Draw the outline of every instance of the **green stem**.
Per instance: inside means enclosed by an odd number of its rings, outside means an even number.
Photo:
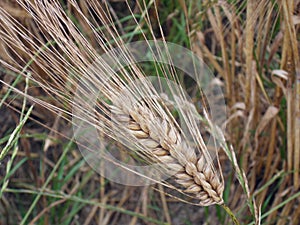
[[[240,225],[240,224],[233,212],[231,211],[229,207],[224,204],[222,205],[221,205],[225,211],[226,211],[229,216],[230,214],[230,216],[232,220],[235,225]]]

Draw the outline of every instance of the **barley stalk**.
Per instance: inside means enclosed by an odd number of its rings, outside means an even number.
[[[214,204],[222,204],[223,200],[222,196],[224,188],[224,183],[220,181],[219,176],[211,165],[202,153],[197,156],[195,152],[182,138],[175,126],[165,118],[161,118],[154,114],[154,110],[147,107],[145,103],[134,107],[127,101],[125,106],[120,101],[117,107],[112,105],[112,111],[116,116],[115,118],[125,125],[128,132],[136,138],[144,147],[151,159],[156,160],[162,163],[172,171],[177,171],[175,174],[176,182],[183,186],[185,189],[184,191],[191,194],[200,200],[199,204],[204,206]]]
[[[42,3],[26,0],[17,2],[25,8],[39,26],[46,39],[57,46],[41,51],[39,57],[35,57],[35,52],[40,52],[41,41],[32,37],[6,12],[0,9],[0,18],[3,30],[0,34],[2,40],[19,59],[23,59],[24,55],[33,59],[43,71],[45,71],[51,81],[40,77],[37,69],[32,68],[33,76],[32,80],[41,86],[48,92],[56,95],[59,101],[71,101],[73,86],[77,86],[78,81],[84,76],[96,86],[101,87],[102,98],[97,106],[103,115],[98,114],[97,118],[92,114],[88,116],[95,125],[101,122],[97,128],[109,136],[117,140],[118,136],[112,133],[114,129],[125,138],[136,140],[135,146],[139,146],[137,154],[150,163],[160,163],[165,170],[173,175],[175,182],[181,186],[179,190],[198,200],[198,205],[206,206],[214,204],[222,205],[227,212],[232,216],[234,223],[239,224],[232,213],[224,203],[223,197],[224,183],[220,164],[216,169],[197,125],[197,121],[191,109],[180,109],[190,133],[192,134],[194,143],[190,143],[172,115],[168,112],[167,108],[162,106],[164,102],[150,84],[145,83],[141,90],[128,87],[128,84],[137,79],[144,78],[144,73],[134,66],[130,66],[130,71],[120,71],[122,78],[104,61],[100,59],[98,67],[91,71],[91,64],[99,59],[97,51],[93,47],[80,32],[59,6],[58,2],[51,3],[47,1]],[[95,1],[88,1],[87,3],[99,17],[100,22],[104,23],[107,33],[101,31],[97,32],[93,24],[82,13],[76,1],[70,0],[69,2],[88,25],[99,44],[102,51],[107,52],[112,48],[107,36],[111,36],[118,46],[122,45],[122,41],[117,40],[119,35],[109,15],[104,15],[100,4]],[[24,72],[21,64],[14,65],[8,60],[0,60],[6,67],[17,72]],[[187,101],[179,88],[175,90],[171,88],[173,92],[183,102]],[[136,100],[139,91],[144,92],[153,98]],[[89,107],[83,97],[80,101],[82,110]],[[132,62],[131,55],[125,53],[124,61]],[[66,75],[66,71],[81,75],[70,78]],[[127,90],[122,97],[118,93],[125,88]],[[172,74],[173,80],[177,81],[176,74]],[[65,54],[61,56],[55,47]],[[38,101],[45,106],[51,108],[48,104]],[[71,88],[67,88],[67,83],[71,83]],[[65,112],[63,108],[58,108],[59,111]],[[50,61],[54,66],[48,65]],[[109,105],[105,100],[111,101]],[[67,110],[67,115],[72,113]],[[80,91],[85,92],[84,87]],[[26,40],[26,45],[22,42]],[[96,97],[98,93],[93,93]]]

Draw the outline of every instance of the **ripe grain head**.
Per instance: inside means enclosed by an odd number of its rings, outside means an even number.
[[[221,168],[218,162],[216,168],[199,128],[198,120],[194,113],[196,108],[190,103],[191,107],[179,107],[179,112],[183,119],[185,129],[183,129],[175,116],[170,112],[165,101],[155,90],[151,83],[145,82],[140,85],[128,86],[137,81],[148,76],[135,64],[133,55],[123,48],[122,59],[116,51],[107,59],[99,57],[99,52],[111,52],[115,46],[120,47],[124,44],[115,25],[109,13],[103,13],[106,9],[96,1],[88,1],[91,12],[89,19],[81,10],[77,2],[70,0],[69,2],[91,32],[92,39],[96,41],[100,49],[96,49],[61,8],[58,2],[51,3],[46,1],[41,4],[26,0],[17,2],[26,9],[40,29],[43,39],[35,38],[12,17],[6,12],[1,9],[1,29],[0,37],[6,45],[8,55],[17,57],[14,66],[10,66],[8,60],[1,59],[1,62],[11,69],[24,74],[25,70],[30,70],[33,75],[31,80],[57,99],[61,103],[68,103],[67,110],[59,105],[54,105],[32,98],[35,102],[43,105],[47,108],[65,112],[65,116],[69,121],[72,114],[70,106],[75,105],[72,98],[76,89],[83,94],[76,105],[83,112],[87,112],[88,122],[106,135],[116,140],[121,137],[125,140],[135,141],[133,145],[128,145],[129,149],[138,154],[141,158],[149,163],[158,163],[167,175],[171,174],[177,184],[182,187],[177,189],[198,200],[198,205],[223,204],[223,193],[224,185]],[[185,105],[188,101],[182,90],[174,67],[161,67],[166,80],[170,79],[177,84],[179,88],[174,88],[167,82],[172,94],[178,105]],[[130,66],[126,69],[119,70],[117,74],[110,63],[122,64],[123,61]],[[86,98],[88,94],[97,99],[96,109],[90,107]],[[158,48],[158,56],[166,55],[168,60],[173,61],[166,47],[164,52]],[[34,65],[27,66],[24,57],[28,57],[34,60]],[[83,78],[89,82],[82,86],[78,84]],[[150,27],[150,20],[146,10],[145,20]],[[100,92],[94,91],[93,87],[97,87]],[[90,19],[97,14],[97,20]],[[105,27],[104,31],[96,27]],[[40,75],[39,71],[43,71],[44,76]],[[153,32],[152,38],[157,41]],[[152,96],[146,99],[142,96]],[[97,148],[91,150],[97,153]],[[160,177],[155,179],[160,183]],[[114,45],[110,43],[112,38]]]

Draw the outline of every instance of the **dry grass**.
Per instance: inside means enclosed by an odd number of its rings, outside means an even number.
[[[144,99],[137,104],[127,95],[120,102],[118,94],[132,78],[138,79],[144,77],[146,72],[134,66],[121,72],[123,80],[115,76],[115,80],[104,87],[104,100],[96,106],[102,112],[89,118],[96,123],[98,118],[104,122],[98,130],[104,130],[108,136],[112,137],[109,126],[111,126],[110,111],[114,112],[114,124],[120,127],[120,136],[129,138],[138,152],[138,157],[148,163],[161,162],[164,168],[178,171],[174,175],[177,184],[158,181],[161,195],[155,197],[160,200],[165,214],[161,217],[170,223],[172,211],[168,208],[173,202],[167,197],[174,194],[168,188],[178,190],[184,197],[184,201],[188,201],[187,197],[197,198],[200,205],[221,204],[225,201],[243,224],[258,224],[260,219],[262,224],[299,224],[299,193],[300,131],[299,30],[299,1],[250,1],[220,1],[216,3],[208,1],[189,3],[178,1],[178,5],[165,11],[172,12],[164,17],[165,1],[156,1],[147,5],[130,3],[132,12],[122,12],[127,3],[120,6],[111,2],[106,5],[92,1],[78,1],[78,8],[70,0],[62,11],[58,5],[32,5],[32,9],[36,12],[31,14],[7,0],[0,3],[1,24],[0,45],[2,67],[23,75],[28,76],[25,72],[30,71],[32,84],[28,90],[28,104],[37,103],[33,118],[51,130],[51,134],[45,140],[42,176],[38,176],[33,161],[37,158],[39,153],[33,152],[34,146],[28,139],[22,138],[16,163],[27,155],[30,179],[36,183],[34,187],[45,187],[47,172],[45,168],[54,168],[59,156],[55,153],[49,158],[49,148],[61,146],[53,142],[53,137],[61,139],[60,134],[68,139],[70,135],[63,128],[70,120],[70,106],[76,85],[80,78],[77,74],[86,74],[89,79],[100,86],[106,79],[102,74],[113,73],[104,67],[96,67],[100,80],[96,80],[87,67],[98,58],[99,52],[106,52],[128,40],[161,39],[175,41],[190,48],[211,67],[219,82],[224,86],[224,93],[229,111],[225,137],[233,146],[238,161],[232,160],[242,186],[236,184],[227,155],[221,152],[216,168],[200,135],[196,140],[196,147],[187,141],[170,110],[150,87],[146,93],[157,96],[155,100]],[[117,222],[114,211],[130,216],[128,224],[138,224],[138,221],[148,221],[144,217],[158,218],[157,214],[147,207],[150,201],[143,193],[151,193],[148,188],[143,189],[140,199],[131,204],[124,205],[128,199],[130,187],[123,191],[113,184],[108,189],[107,182],[102,178],[96,181],[91,178],[88,182],[91,190],[96,190],[100,183],[101,188],[98,199],[102,205],[94,205],[84,223],[112,224]],[[32,221],[51,221],[47,212],[65,203],[67,197],[52,203],[46,195],[39,200],[40,211]],[[85,185],[77,177],[74,182],[69,181],[60,189],[71,195]],[[3,88],[1,93],[5,93],[10,89],[3,84],[12,84],[13,77],[6,70],[2,79]],[[192,115],[187,113],[185,120],[192,134],[196,121]],[[20,101],[13,101],[13,97],[6,99],[6,104],[17,110],[22,108]],[[74,151],[70,157],[69,168],[79,161],[80,155]],[[182,34],[177,31],[178,21],[184,21],[187,25]],[[122,13],[129,15],[133,13],[141,16],[134,19],[122,20]],[[23,84],[17,84],[15,92],[24,92]],[[20,182],[23,189],[32,190],[36,189],[26,186],[26,182]],[[174,81],[180,80],[180,75],[170,73]],[[165,77],[170,70],[159,68]],[[220,164],[224,170],[225,184],[223,182]],[[118,209],[122,207],[130,208],[130,213]],[[197,96],[191,99],[196,103],[202,100]],[[180,91],[175,90],[179,98],[184,99]],[[83,178],[87,170],[84,166],[81,172]],[[2,201],[5,206],[7,196],[5,194]],[[110,208],[105,205],[115,205],[117,209]],[[13,208],[18,212],[18,206],[6,206]],[[36,85],[42,86],[43,90],[33,87]],[[82,101],[82,109],[88,107]],[[188,33],[188,42],[183,38]],[[124,195],[115,195],[116,190]],[[44,100],[46,95],[54,97]],[[74,183],[74,189],[67,188]],[[256,199],[257,207],[251,200]],[[250,206],[250,211],[246,206],[246,201]],[[60,170],[67,174],[68,169]],[[121,41],[116,37],[123,35]],[[225,149],[230,157],[230,150]],[[125,60],[132,61],[129,56]],[[56,123],[50,123],[56,119]]]

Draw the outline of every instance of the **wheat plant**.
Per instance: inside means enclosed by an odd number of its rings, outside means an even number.
[[[197,206],[220,205],[230,216],[234,224],[240,224],[232,210],[248,215],[240,221],[259,225],[264,217],[271,223],[280,197],[276,196],[271,209],[262,215],[261,210],[268,207],[267,189],[276,184],[279,178],[288,184],[292,179],[294,188],[285,206],[290,205],[298,197],[299,177],[299,126],[292,116],[299,111],[297,78],[287,78],[287,74],[296,74],[299,67],[299,56],[286,45],[289,39],[294,49],[298,47],[296,39],[297,17],[291,15],[298,2],[260,1],[205,1],[198,3],[188,3],[178,0],[183,17],[175,21],[178,11],[166,16],[164,24],[160,22],[164,13],[159,7],[165,1],[121,1],[119,11],[126,11],[127,15],[120,19],[111,1],[42,1],[18,0],[12,3],[0,3],[0,30],[1,68],[11,79],[0,79],[7,94],[1,102],[18,111],[20,107],[6,99],[12,92],[24,98],[20,122],[0,156],[2,161],[8,154],[10,146],[14,146],[13,156],[7,165],[7,174],[11,172],[11,165],[18,152],[17,144],[24,124],[33,108],[37,108],[37,115],[32,114],[32,119],[42,117],[39,112],[46,112],[72,125],[74,136],[59,130],[55,124],[48,128],[52,134],[62,135],[67,140],[74,140],[88,164],[104,178],[118,183],[137,186],[158,184],[160,193],[178,201]],[[279,111],[283,92],[286,96],[288,110],[287,122],[288,136],[287,171],[293,173],[292,178],[282,172],[271,178],[278,168],[272,164],[275,149],[276,126],[284,127]],[[184,49],[168,42],[167,28],[171,20],[173,24],[183,20],[187,39],[178,37],[178,44],[191,48],[191,53],[184,54]],[[51,179],[44,179],[44,185],[38,189],[32,204],[21,219],[21,224],[26,224],[39,201],[47,202],[46,197],[57,194],[46,189]],[[280,31],[279,14],[284,18],[286,32],[284,37],[277,35],[274,44],[270,45],[271,38],[263,29]],[[276,87],[273,105],[270,100],[273,96],[266,89],[268,67],[275,69],[271,72]],[[232,188],[226,189],[223,170],[231,168],[239,184],[232,182]],[[104,204],[95,204],[96,208],[113,210],[147,220],[143,216]],[[18,193],[18,189],[9,189],[9,174],[5,175],[0,195],[6,192]],[[279,66],[277,56],[280,38],[284,38],[282,62]],[[64,170],[58,168],[65,158],[61,157],[50,174],[52,178]],[[56,201],[31,220],[32,225],[53,206],[61,203]],[[259,149],[272,157],[264,164],[257,160],[261,154]],[[263,169],[273,172],[264,175],[262,184],[257,184],[256,178]],[[270,131],[269,148],[264,143],[263,129]],[[166,220],[171,223],[165,198],[162,196]],[[101,210],[99,223],[106,225],[109,221]],[[236,190],[242,198],[234,197],[228,207],[228,199]],[[84,203],[76,197],[63,195],[62,200],[71,199]],[[226,102],[230,111],[227,119],[223,107]],[[287,215],[292,209],[285,207],[281,215]],[[189,72],[195,74],[194,79],[185,78]],[[221,121],[214,120],[214,110]],[[297,221],[297,213],[291,219],[292,223]],[[26,82],[25,88],[20,82],[23,78]],[[53,145],[52,140],[47,139],[47,145]],[[26,105],[31,106],[25,116]],[[148,218],[149,223],[160,223]],[[243,118],[243,125],[239,124],[239,118]],[[230,140],[235,149],[227,142],[226,138]],[[169,32],[171,36],[177,37],[176,33]],[[151,61],[151,70],[146,60]],[[266,52],[270,56],[267,63]],[[275,164],[281,160],[276,157]],[[264,115],[260,117],[261,108]],[[244,132],[234,130],[241,128]],[[131,224],[137,222],[132,218]],[[227,124],[227,129],[221,126]]]

